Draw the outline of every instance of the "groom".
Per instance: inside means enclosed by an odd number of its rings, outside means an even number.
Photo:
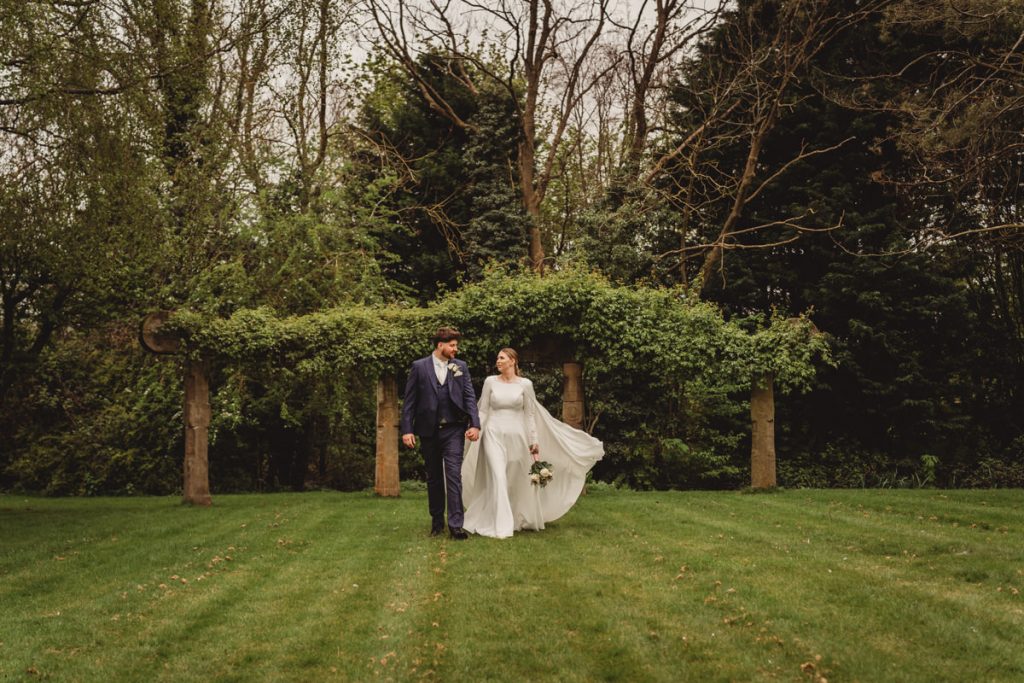
[[[454,540],[464,540],[469,536],[463,529],[462,481],[461,476],[464,438],[474,441],[479,438],[480,421],[474,391],[466,363],[456,358],[460,333],[452,327],[442,327],[433,335],[434,351],[428,356],[413,362],[405,388],[401,419],[402,442],[409,448],[415,447],[417,435],[421,440],[421,447],[426,466],[429,511],[432,519],[431,535],[443,534],[446,496],[447,491],[448,527]]]

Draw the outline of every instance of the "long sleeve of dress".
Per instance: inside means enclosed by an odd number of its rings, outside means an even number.
[[[536,420],[537,416],[537,407],[538,403],[535,394],[532,382],[529,380],[523,380],[524,386],[524,413],[526,430],[529,444],[538,444],[538,439],[537,424]]]
[[[486,416],[489,411],[492,383],[493,380],[491,376],[486,377],[482,387],[480,396],[477,402],[478,413],[480,418],[481,424],[485,421]]]
[[[480,420],[479,409],[478,403],[472,383],[468,367],[463,361],[457,361],[457,365],[465,375],[463,379],[463,406],[469,418],[470,426],[478,429],[482,427]]]

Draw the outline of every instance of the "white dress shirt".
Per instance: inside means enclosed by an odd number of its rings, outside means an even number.
[[[433,361],[435,373],[439,383],[444,386],[448,372],[447,361],[438,358],[437,354],[431,354]]]

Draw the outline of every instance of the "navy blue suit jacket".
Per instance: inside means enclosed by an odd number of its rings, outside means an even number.
[[[405,388],[400,427],[401,434],[413,433],[420,436],[429,436],[434,434],[437,428],[438,391],[447,391],[453,404],[467,415],[470,427],[480,428],[480,423],[475,394],[466,362],[456,358],[448,362],[456,364],[457,372],[449,369],[444,386],[438,387],[432,357],[428,356],[413,362]]]

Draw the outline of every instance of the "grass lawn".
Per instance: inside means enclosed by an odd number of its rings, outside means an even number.
[[[425,493],[412,491],[395,500],[340,493],[216,496],[212,509],[183,508],[175,498],[45,499],[0,495],[0,680],[135,681],[312,681],[316,680],[577,681],[1007,681],[1024,681],[1024,491],[969,491],[899,490],[795,490],[766,495],[701,492],[637,493],[600,488],[585,496],[568,515],[540,533],[524,533],[503,542],[475,537],[465,542],[429,538]]]

